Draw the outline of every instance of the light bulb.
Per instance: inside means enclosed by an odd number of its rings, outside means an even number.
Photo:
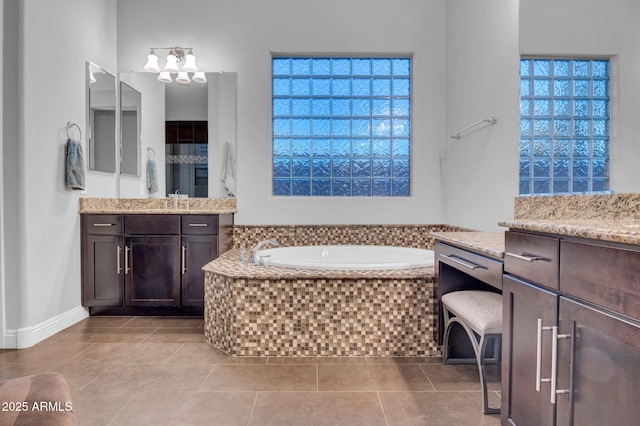
[[[160,72],[159,77],[158,75],[158,80],[164,83],[170,83],[173,81],[169,72]]]
[[[147,72],[152,72],[156,73],[160,71],[158,64],[158,58],[155,54],[153,49],[151,49],[150,53],[149,53],[147,62],[144,68]]]
[[[176,82],[183,84],[187,84],[190,83],[190,79],[189,78],[188,73],[183,71],[184,72],[179,72],[177,78],[176,77]]]
[[[204,72],[200,71],[199,72],[195,72],[195,73],[192,78],[193,81],[199,83],[206,83],[207,81],[206,77]]]
[[[178,67],[176,54],[175,56],[173,49],[171,50],[169,54],[167,56],[167,62],[164,68],[164,72],[177,73],[180,71]]]
[[[196,59],[192,52],[192,48],[191,50],[190,48],[185,58],[185,63],[183,67],[183,71],[192,72],[197,72]]]

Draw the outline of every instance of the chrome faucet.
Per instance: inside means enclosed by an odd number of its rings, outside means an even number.
[[[277,240],[273,239],[266,239],[256,244],[251,250],[248,263],[254,265],[260,264],[257,262],[255,258],[257,253],[261,247],[265,245],[270,244],[277,247],[279,244]]]

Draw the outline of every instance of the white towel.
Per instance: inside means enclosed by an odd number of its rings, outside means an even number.
[[[229,196],[235,196],[236,190],[236,182],[235,178],[236,172],[236,167],[232,144],[227,140],[225,148],[225,154],[223,163],[221,176],[220,178],[224,185],[227,191]]]

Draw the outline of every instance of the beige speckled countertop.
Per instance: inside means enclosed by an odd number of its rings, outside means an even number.
[[[398,270],[322,270],[250,265],[239,261],[241,250],[236,248],[230,250],[204,266],[203,271],[235,278],[270,279],[298,279],[307,277],[315,279],[319,278],[336,279],[386,278],[404,278],[427,277],[433,276],[433,266],[428,267]],[[245,252],[245,258],[249,255]]]
[[[492,257],[502,259],[504,256],[505,246],[504,231],[497,232],[431,232],[430,235],[434,236],[437,241],[441,241],[447,243],[479,253],[481,253]]]
[[[615,242],[640,245],[640,219],[530,219],[512,219],[497,222],[499,225],[513,229],[518,229],[566,236],[586,238]]]
[[[185,198],[181,199],[167,198],[96,198],[82,197],[80,200],[79,214],[84,214],[224,214],[237,212],[236,198]]]

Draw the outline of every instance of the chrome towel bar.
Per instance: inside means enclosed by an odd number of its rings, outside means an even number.
[[[483,123],[487,123],[491,125],[496,124],[497,120],[497,118],[492,116],[493,117],[488,117],[481,120],[473,124],[468,126],[456,133],[450,136],[450,138],[457,139],[457,140],[461,139],[462,135],[465,131],[469,130]]]

